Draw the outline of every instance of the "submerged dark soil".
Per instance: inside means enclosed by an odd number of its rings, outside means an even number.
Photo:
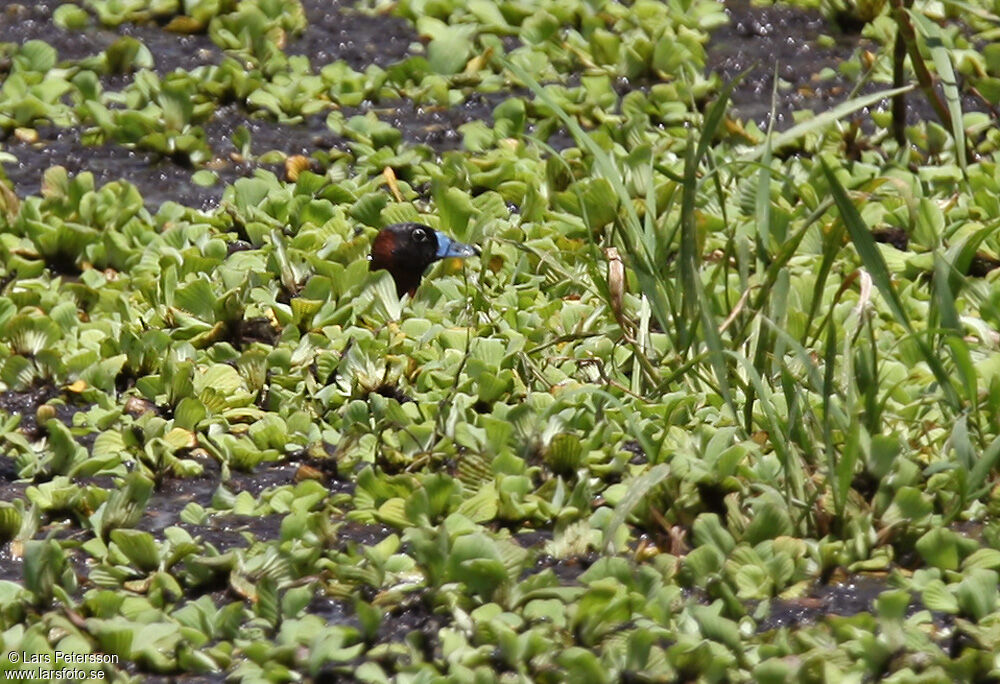
[[[215,205],[221,195],[221,185],[207,188],[195,185],[191,180],[193,170],[163,159],[151,152],[132,149],[118,145],[89,146],[82,143],[80,129],[55,129],[39,130],[40,137],[37,143],[15,142],[7,144],[5,151],[17,157],[18,161],[4,165],[4,171],[16,194],[22,196],[39,194],[44,170],[60,164],[72,175],[87,171],[93,174],[97,187],[115,180],[124,180],[136,186],[143,197],[147,207],[154,210],[165,201],[173,200],[198,208],[205,208]],[[225,178],[230,174],[219,174]]]
[[[47,432],[45,425],[39,423],[37,414],[40,407],[47,404],[51,409],[50,417],[69,427],[73,425],[74,416],[78,413],[89,409],[91,405],[80,404],[75,401],[74,395],[65,393],[55,385],[41,384],[22,390],[8,390],[0,393],[0,418],[4,413],[19,417],[18,430],[29,440],[36,441],[46,436]],[[75,436],[76,441],[90,450],[96,437],[96,433],[92,432]],[[5,474],[9,471],[0,464],[0,491]]]
[[[838,67],[859,50],[878,50],[878,45],[860,35],[860,26],[839,27],[828,22],[818,11],[785,6],[755,7],[747,0],[726,0],[726,10],[731,22],[713,33],[707,49],[707,71],[716,73],[727,83],[745,74],[732,93],[730,113],[734,118],[753,121],[763,128],[770,122],[775,73],[783,84],[779,85],[774,110],[774,129],[784,130],[794,126],[793,111],[810,110],[817,114],[826,111],[851,98],[858,81],[841,74]],[[919,91],[906,94],[907,124],[937,118],[926,98]],[[989,111],[989,107],[980,99],[968,93],[962,93],[962,111]],[[890,88],[889,84],[868,82],[853,97]],[[819,36],[830,36],[834,43],[827,47],[819,46]],[[823,69],[832,69],[836,75],[820,79]],[[870,118],[863,109],[856,117],[864,120]],[[888,109],[890,103],[886,102],[879,106]]]
[[[317,151],[344,147],[347,143],[326,127],[326,116],[307,117],[301,124],[290,125],[252,116],[238,105],[228,105],[217,110],[204,127],[207,143],[214,153],[213,161],[205,165],[217,174],[219,182],[207,187],[196,185],[191,178],[198,169],[183,165],[150,151],[113,144],[93,146],[84,143],[82,129],[38,128],[39,138],[37,142],[10,140],[5,143],[5,151],[17,157],[17,162],[3,165],[4,172],[19,196],[39,194],[44,170],[61,164],[72,176],[85,171],[93,172],[97,186],[116,180],[124,180],[136,186],[150,211],[155,211],[163,202],[173,201],[205,210],[217,206],[225,186],[262,168],[281,175],[284,169],[278,164],[262,164],[256,158],[272,150],[287,155],[310,155]],[[362,115],[369,111],[398,129],[407,143],[427,145],[439,152],[460,148],[463,136],[458,129],[462,124],[477,120],[492,121],[492,109],[504,99],[504,95],[474,95],[458,107],[450,108],[417,106],[402,101],[345,110],[345,116]],[[231,140],[240,125],[250,134],[251,158],[242,158]]]
[[[10,390],[0,393],[0,412],[20,416],[19,429],[31,438],[35,437],[39,427],[36,418],[37,409],[51,399],[59,395],[59,390],[51,385],[43,385],[20,391]],[[71,421],[74,411],[68,415]]]
[[[100,53],[121,37],[126,36],[137,39],[148,48],[154,59],[154,69],[160,76],[178,69],[189,70],[204,64],[218,64],[222,59],[222,52],[206,34],[184,35],[165,31],[153,23],[126,23],[114,28],[103,27],[95,18],[87,29],[65,31],[52,22],[53,11],[63,3],[53,0],[41,0],[37,2],[0,2],[0,42],[24,43],[30,40],[42,40],[57,49],[60,60],[77,60]]]
[[[219,181],[208,187],[196,185],[190,177],[197,170],[151,151],[110,144],[95,146],[84,144],[82,128],[40,127],[38,141],[27,142],[10,138],[3,143],[5,151],[17,157],[17,162],[4,165],[3,170],[19,197],[39,193],[44,170],[60,164],[72,175],[85,171],[93,172],[97,186],[122,179],[136,186],[151,212],[168,200],[207,210],[218,205],[224,186],[263,167],[281,175],[280,164],[260,164],[254,158],[272,150],[288,155],[307,155],[347,144],[326,127],[326,113],[309,117],[297,125],[282,124],[253,115],[238,104],[219,108],[203,127],[214,159],[203,166],[215,172]],[[95,22],[83,31],[63,31],[52,22],[53,11],[61,3],[45,0],[31,4],[9,3],[1,9],[0,42],[23,43],[37,38],[57,48],[61,60],[75,60],[98,54],[121,36],[132,36],[146,45],[155,59],[155,70],[160,74],[221,62],[223,53],[205,34],[181,35],[166,31],[155,23],[123,24],[111,30]],[[286,53],[308,55],[316,68],[341,59],[359,71],[372,64],[388,67],[420,51],[419,37],[407,21],[388,15],[368,16],[339,1],[306,0],[303,4],[310,24],[302,36],[289,42]],[[399,129],[407,142],[427,145],[439,152],[459,148],[463,140],[458,128],[468,121],[491,119],[492,109],[506,96],[472,95],[463,105],[453,108],[420,107],[407,102],[368,104],[344,112],[348,116],[374,111],[378,117]],[[241,125],[250,133],[251,158],[243,158],[232,142],[232,136]],[[107,86],[121,87],[120,76]]]
[[[799,109],[825,110],[848,98],[853,82],[841,76],[820,81],[818,75],[825,68],[836,68],[840,63],[849,59],[854,51],[868,44],[857,35],[837,35],[835,46],[826,48],[816,45],[819,35],[833,35],[835,31],[817,11],[785,7],[754,7],[746,0],[734,0],[726,3],[730,23],[714,32],[708,47],[707,68],[728,82],[745,73],[742,80],[732,92],[733,116],[766,125],[771,111],[776,63],[778,77],[791,84],[790,90],[778,90],[774,124],[777,129],[784,129],[793,125],[792,113]]]
[[[794,599],[775,599],[771,601],[768,616],[758,623],[758,633],[783,628],[792,628],[819,621],[831,615],[847,617],[863,613],[875,613],[876,602],[881,594],[894,589],[887,576],[858,574],[848,577],[837,583],[815,586],[808,596]],[[907,616],[925,608],[919,596],[911,596]],[[951,617],[935,613],[935,621],[942,623]]]
[[[190,178],[197,169],[179,164],[154,152],[112,144],[93,146],[83,143],[81,129],[40,128],[38,142],[8,142],[4,150],[17,157],[18,162],[4,165],[4,170],[18,195],[38,194],[44,171],[52,166],[61,165],[72,175],[85,171],[93,172],[97,186],[116,180],[124,180],[136,186],[149,209],[155,211],[164,201],[173,201],[201,209],[217,206],[225,186],[240,178],[251,176],[256,169],[262,168],[281,174],[282,170],[279,164],[262,164],[251,159],[233,158],[237,151],[231,137],[240,125],[249,131],[251,152],[255,157],[274,150],[288,155],[308,154],[318,149],[329,149],[341,143],[320,120],[312,119],[300,125],[284,125],[271,121],[252,117],[235,105],[219,108],[204,127],[209,145],[215,154],[215,160],[208,165],[217,175],[220,181],[209,187],[197,186]]]
[[[412,144],[428,145],[438,153],[461,148],[464,134],[458,129],[464,124],[475,121],[491,123],[494,108],[509,97],[509,92],[488,93],[469,93],[464,103],[453,107],[422,105],[400,100],[344,110],[345,116],[362,115],[369,111],[374,112],[379,119],[388,123],[401,132],[403,140]]]
[[[290,55],[307,55],[315,67],[342,60],[356,71],[363,71],[368,65],[373,64],[384,67],[401,61],[411,54],[411,44],[419,42],[419,37],[410,24],[402,19],[388,15],[370,16],[353,9],[341,0],[301,0],[308,20],[308,26],[304,33],[286,47],[285,52]]]

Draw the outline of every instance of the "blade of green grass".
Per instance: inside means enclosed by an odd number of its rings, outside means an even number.
[[[764,144],[765,148],[758,173],[754,199],[754,213],[756,226],[755,235],[758,271],[765,270],[772,260],[770,254],[772,249],[783,242],[771,234],[771,200],[770,195],[772,179],[772,149],[773,125],[776,117],[778,74],[778,65],[776,61],[773,83],[769,123]],[[758,326],[751,345],[754,366],[763,377],[769,377],[768,360],[772,351],[771,335],[762,321]],[[752,384],[747,394],[743,414],[743,418],[746,432],[750,432],[756,396]],[[768,297],[762,301],[764,316],[771,316],[770,305],[772,299]],[[785,280],[787,286],[787,272],[782,271]]]
[[[737,158],[737,162],[747,162],[754,161],[763,156],[769,144],[771,149],[778,149],[804,136],[810,132],[827,126],[861,109],[875,104],[884,99],[890,98],[894,95],[912,90],[914,86],[908,85],[900,88],[885,90],[851,99],[833,108],[797,125],[775,136],[768,142],[763,143]]]
[[[612,551],[611,546],[615,533],[634,509],[654,487],[666,479],[670,473],[669,465],[662,463],[652,467],[650,470],[631,480],[625,494],[615,508],[613,516],[604,533],[601,546],[605,553]]]
[[[960,320],[954,296],[950,285],[948,264],[940,254],[934,253],[934,270],[933,293],[937,313],[940,318],[941,326],[949,331],[943,340],[949,349],[964,390],[966,399],[971,404],[972,414],[976,416],[978,406],[977,375],[970,351],[963,337],[963,327]]]
[[[984,485],[989,474],[997,465],[1000,460],[1000,437],[997,437],[974,463],[971,469],[968,480],[969,484],[969,490],[973,496],[977,497],[981,496],[985,493]]]
[[[827,335],[824,356],[824,364],[821,423],[823,428],[824,443],[828,466],[828,475],[835,505],[835,513],[837,520],[841,519],[842,511],[839,493],[839,479],[833,476],[837,469],[836,451],[833,439],[833,426],[831,404],[836,391],[834,376],[837,365],[837,325],[828,325],[827,330]]]
[[[943,38],[940,28],[922,13],[909,9],[907,11],[915,25],[923,36],[940,79],[945,100],[950,116],[956,159],[964,177],[967,177],[966,141],[960,97],[950,52],[943,44]]]
[[[952,383],[951,379],[938,358],[922,336],[917,335],[891,282],[890,273],[869,229],[838,179],[825,161],[820,159],[821,167],[828,181],[832,195],[845,226],[865,267],[871,276],[874,283],[881,293],[894,317],[913,337],[924,359],[940,385],[947,401],[954,411],[961,411],[961,402]]]
[[[534,94],[554,112],[567,128],[577,143],[593,156],[598,173],[609,182],[620,200],[625,213],[621,235],[625,252],[629,255],[641,289],[650,299],[654,314],[663,331],[671,329],[665,283],[656,277],[655,257],[647,251],[641,238],[642,224],[631,198],[623,183],[621,174],[614,161],[548,93],[530,74],[518,65],[510,61],[498,58],[501,64],[527,85]]]
[[[760,405],[765,417],[765,423],[762,427],[767,430],[769,440],[781,465],[786,481],[784,491],[786,502],[791,507],[794,501],[802,501],[804,497],[804,478],[801,464],[798,459],[794,458],[788,436],[779,419],[779,415],[775,408],[778,404],[773,399],[773,393],[763,381],[750,361],[743,355],[733,351],[726,351],[727,355],[732,358],[741,366],[749,381],[761,399]]]

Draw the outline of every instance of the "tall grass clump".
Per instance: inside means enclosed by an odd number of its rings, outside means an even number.
[[[884,371],[876,342],[888,329],[875,311],[879,303],[887,307],[892,324],[901,328],[905,336],[898,344],[912,345],[936,381],[928,401],[937,402],[943,418],[957,427],[949,442],[957,454],[971,453],[966,417],[976,408],[977,384],[971,355],[961,335],[951,284],[961,281],[943,260],[934,277],[938,328],[919,329],[907,313],[873,237],[835,172],[821,156],[814,165],[816,186],[828,185],[829,195],[804,209],[797,224],[773,220],[772,185],[785,181],[772,153],[823,131],[855,112],[913,89],[912,84],[856,97],[778,134],[768,131],[764,142],[722,166],[714,153],[734,84],[726,86],[705,113],[701,127],[690,129],[679,174],[649,156],[645,197],[634,197],[626,187],[624,163],[600,146],[528,73],[510,61],[504,65],[552,110],[593,162],[593,173],[611,184],[619,209],[610,232],[594,237],[596,259],[607,248],[619,249],[656,324],[669,335],[674,355],[665,367],[644,356],[641,344],[633,349],[656,382],[645,386],[644,396],[650,400],[677,386],[718,395],[743,439],[764,439],[781,464],[781,483],[775,483],[799,528],[845,533],[854,480],[862,472],[877,479],[889,471],[883,410],[894,388],[883,383]],[[755,233],[749,240],[731,231],[723,258],[707,262],[704,257],[697,210],[712,196],[725,211],[728,191],[748,164],[758,170],[750,188]],[[802,242],[809,236],[821,236],[812,297],[805,312],[792,311],[790,263],[803,255]],[[980,494],[990,468],[964,456],[961,500]],[[823,296],[835,267],[844,261],[845,240],[854,249],[861,266],[847,275],[831,301]],[[622,505],[627,512],[668,474],[664,468],[636,480]],[[668,206],[657,207],[654,178],[674,184]],[[834,312],[850,290],[857,287],[859,302],[844,319]],[[743,291],[737,296],[728,286],[730,269],[736,269]],[[803,331],[794,335],[788,322],[791,315],[805,320]],[[600,288],[612,310],[619,306],[606,282]],[[995,462],[1000,445],[992,444],[987,455]],[[949,350],[951,368],[942,361],[941,348]],[[640,327],[634,334],[639,339],[649,331]]]

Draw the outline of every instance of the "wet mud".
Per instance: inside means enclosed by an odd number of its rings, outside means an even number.
[[[57,386],[45,384],[31,387],[23,391],[8,390],[0,393],[0,414],[5,413],[20,416],[18,428],[29,440],[35,441],[47,435],[46,428],[38,423],[37,412],[40,407],[47,404],[52,408],[52,418],[71,428],[74,416],[79,412],[89,409],[91,405],[74,403],[73,395],[66,395]],[[75,436],[77,441],[89,450],[96,438],[96,433]],[[0,482],[2,482],[4,471],[0,465]],[[53,403],[52,399],[60,399]]]
[[[21,44],[30,40],[42,40],[57,49],[60,61],[78,60],[99,54],[121,37],[131,37],[143,43],[153,56],[155,71],[161,76],[178,69],[191,70],[199,66],[220,64],[225,52],[205,33],[183,34],[167,31],[153,21],[137,23],[126,22],[114,27],[104,27],[93,16],[90,27],[78,30],[64,30],[53,23],[53,12],[62,3],[57,0],[26,1],[0,3],[0,41]],[[358,72],[372,64],[385,67],[412,56],[411,46],[419,44],[419,36],[407,21],[387,14],[373,16],[360,12],[341,0],[304,0],[302,4],[309,24],[302,35],[290,39],[285,51],[289,55],[307,55],[316,70],[329,63],[342,60]]]
[[[35,2],[26,0],[22,2],[8,2],[0,3],[0,43],[9,43],[22,44],[31,40],[42,40],[57,49],[60,60],[78,60],[95,54],[106,48],[113,40],[104,43],[83,32],[62,30],[52,22],[53,11],[62,3],[57,0],[42,0]]]
[[[438,631],[449,623],[448,618],[432,611],[418,593],[413,593],[399,605],[390,609],[383,619],[377,631],[375,643],[398,643],[410,638],[429,655],[433,655],[428,652],[438,640]]]
[[[770,123],[776,63],[778,78],[789,84],[791,88],[779,88],[774,109],[775,130],[785,130],[794,125],[793,111],[810,110],[817,114],[826,111],[851,98],[856,81],[839,73],[838,66],[860,50],[877,51],[880,46],[860,35],[858,26],[840,27],[829,23],[818,11],[785,6],[754,7],[748,0],[727,0],[725,7],[731,22],[713,32],[707,48],[707,72],[718,74],[726,83],[747,72],[732,93],[730,114],[735,118],[754,121],[763,129]],[[922,120],[938,120],[931,106],[920,92],[906,94],[907,123],[911,125]],[[962,93],[962,111],[989,111],[988,105],[970,93]],[[866,83],[854,96],[867,94],[890,88],[888,83]],[[818,44],[818,38],[823,35],[833,37],[833,45],[825,47]],[[832,69],[837,75],[821,80],[819,74],[825,69]],[[854,117],[864,121],[871,119],[866,111],[862,110]],[[876,106],[887,110],[890,105],[886,102]]]
[[[92,172],[97,187],[116,180],[126,181],[136,186],[142,196],[147,208],[154,212],[163,202],[173,200],[201,210],[217,205],[223,186],[201,187],[191,181],[194,170],[163,159],[155,153],[114,145],[90,146],[82,143],[80,129],[48,129],[40,129],[38,143],[15,142],[6,144],[5,151],[17,157],[17,162],[4,164],[4,171],[16,194],[22,197],[39,194],[43,175],[46,169],[59,165],[65,167],[71,176],[87,171]],[[246,169],[243,174],[236,173],[234,168],[229,173],[220,172],[220,178],[233,180],[244,175],[250,175],[252,169]]]
[[[161,76],[178,69],[190,70],[202,65],[221,63],[223,51],[205,34],[184,35],[165,31],[153,22],[141,23],[125,23],[113,28],[104,27],[93,18],[90,27],[80,30],[62,30],[51,21],[54,10],[63,3],[55,0],[43,0],[36,2],[26,0],[19,3],[0,3],[0,41],[22,44],[30,40],[41,40],[56,48],[60,60],[79,60],[102,52],[120,38],[127,36],[142,42],[154,57],[154,70]]]
[[[39,140],[32,143],[10,139],[5,144],[5,151],[15,156],[17,161],[2,166],[18,196],[38,195],[45,169],[61,164],[72,175],[87,171],[93,173],[97,187],[115,180],[124,180],[136,186],[149,210],[155,212],[163,202],[172,201],[206,211],[219,205],[225,186],[240,178],[249,177],[260,167],[283,176],[282,165],[261,163],[256,159],[267,152],[311,156],[314,152],[345,148],[348,144],[326,127],[326,116],[313,116],[296,125],[281,124],[271,120],[255,117],[236,105],[227,105],[218,109],[203,127],[208,145],[213,150],[213,160],[203,166],[215,172],[219,181],[207,187],[197,185],[190,180],[197,169],[179,164],[154,152],[113,144],[94,146],[84,144],[80,128],[61,129],[50,126],[38,128]],[[456,149],[462,146],[461,124],[476,120],[492,121],[492,110],[506,95],[474,95],[462,105],[452,108],[421,107],[400,101],[379,106],[345,109],[344,114],[348,117],[374,111],[378,117],[400,130],[404,140],[410,144],[427,145],[439,152]],[[244,158],[233,142],[233,136],[241,125],[248,130],[251,156]]]
[[[153,533],[160,533],[164,529],[179,522],[181,511],[190,503],[195,503],[207,509],[211,507],[213,497],[219,483],[218,465],[213,471],[206,467],[205,473],[198,477],[178,479],[174,478],[164,478],[146,505],[144,515],[135,528]]]
[[[18,427],[29,438],[34,439],[40,436],[41,431],[38,425],[36,414],[39,407],[60,394],[59,389],[51,385],[36,386],[23,391],[8,390],[0,393],[0,412],[20,416]],[[69,416],[70,422],[72,417],[73,411]]]
[[[591,552],[581,555],[576,555],[564,558],[557,558],[545,552],[545,547],[554,537],[553,531],[546,529],[526,530],[518,532],[513,535],[513,541],[534,555],[533,562],[525,565],[520,576],[522,580],[550,569],[558,578],[563,585],[573,585],[578,584],[578,578],[601,557],[598,553]]]
[[[4,149],[17,158],[17,162],[3,165],[4,171],[19,196],[39,194],[44,171],[52,166],[63,165],[71,176],[86,171],[93,173],[97,187],[112,181],[123,180],[136,186],[149,210],[156,211],[163,202],[170,201],[205,210],[218,206],[225,186],[240,178],[250,177],[259,167],[283,175],[282,165],[261,163],[253,159],[267,152],[277,151],[287,155],[301,154],[308,155],[319,149],[329,149],[341,143],[324,124],[313,119],[301,125],[284,125],[250,116],[246,112],[233,105],[220,108],[204,126],[208,143],[216,158],[204,166],[215,172],[219,181],[208,187],[196,185],[191,178],[198,169],[179,164],[154,152],[113,144],[91,146],[83,142],[81,129],[40,128],[38,142],[8,141]],[[253,158],[242,158],[231,139],[239,126],[245,126],[250,135],[250,150]]]
[[[825,68],[836,69],[841,62],[848,60],[856,49],[874,47],[858,36],[838,34],[817,11],[786,7],[754,7],[746,0],[732,0],[726,3],[731,23],[713,32],[708,48],[707,70],[716,73],[727,83],[747,72],[733,92],[731,114],[737,118],[754,121],[763,126],[767,125],[770,115],[776,63],[778,77],[792,85],[790,90],[778,92],[774,123],[776,128],[785,129],[793,125],[792,112],[802,109],[811,109],[815,112],[827,110],[849,97],[853,82],[841,76],[820,81],[817,76]],[[816,42],[820,35],[835,35],[836,44],[831,47],[819,47]]]
[[[331,624],[352,626],[360,629],[360,623],[355,616],[353,608],[350,603],[317,593],[307,607],[305,612],[322,618]]]
[[[793,628],[800,625],[815,623],[830,615],[850,616],[862,613],[873,613],[876,600],[883,593],[894,589],[884,576],[855,575],[840,583],[825,585],[817,585],[808,596],[792,599],[776,599],[771,602],[769,615],[758,624],[758,632],[766,632],[781,628]],[[912,614],[922,607],[918,597],[912,597],[908,613]]]
[[[23,498],[26,489],[30,483],[26,482],[18,482],[18,473],[14,459],[0,455],[0,501],[9,502],[19,498]],[[3,562],[1,556],[0,558],[0,566]]]
[[[338,546],[342,551],[351,545],[366,546],[375,546],[395,532],[393,529],[381,524],[365,524],[350,520],[346,520],[337,529]]]
[[[340,60],[344,61],[354,70],[363,72],[371,63],[383,67],[402,61],[411,55],[410,45],[419,41],[419,37],[409,23],[402,19],[390,15],[370,16],[351,8],[351,3],[340,0],[301,0],[308,20],[308,27],[302,35],[288,44],[285,49],[287,55],[307,55],[315,68]]]
[[[525,570],[522,574],[522,579],[537,574],[546,570],[551,570],[559,580],[560,584],[564,586],[571,586],[579,584],[579,577],[591,567],[601,557],[594,552],[586,555],[567,558],[556,558],[547,554],[543,554],[538,557],[532,567]]]
[[[307,156],[318,149],[345,148],[347,144],[327,127],[325,114],[308,117],[298,124],[282,124],[272,120],[253,115],[237,105],[227,105],[216,110],[210,120],[203,125],[208,143],[217,158],[227,159],[240,152],[231,140],[241,126],[246,128],[250,138],[250,153],[255,157],[271,151],[277,151],[289,155],[301,154]]]
[[[229,680],[228,675],[224,672],[212,673],[193,675],[177,674],[167,675],[153,675],[143,673],[143,681],[147,684],[224,684]]]
[[[214,171],[219,181],[207,187],[194,184],[192,174],[198,170],[152,151],[113,144],[85,145],[83,128],[38,127],[38,141],[27,142],[8,135],[2,146],[18,160],[4,165],[4,172],[19,196],[39,194],[44,171],[54,165],[63,165],[72,176],[86,170],[94,174],[97,186],[119,179],[135,185],[149,210],[155,211],[168,200],[206,211],[218,206],[224,187],[262,167],[282,176],[281,165],[257,163],[256,158],[267,152],[310,156],[318,150],[344,149],[347,145],[326,127],[326,113],[308,117],[297,125],[280,124],[232,104],[217,108],[211,119],[202,125],[214,159],[200,167]],[[23,43],[37,38],[57,48],[61,60],[77,60],[98,54],[123,35],[138,39],[149,48],[160,76],[179,68],[187,70],[222,61],[223,53],[205,34],[183,35],[168,32],[154,22],[126,23],[114,28],[101,27],[95,19],[87,30],[66,31],[54,25],[51,15],[60,2],[45,0],[35,3],[8,3],[1,11],[0,42]],[[419,51],[419,37],[407,21],[388,15],[367,15],[342,2],[307,0],[303,3],[309,23],[305,32],[286,47],[288,55],[307,54],[316,68],[341,59],[360,71],[370,64],[385,66],[399,62]],[[415,105],[409,102],[370,103],[343,111],[346,117],[371,112],[400,130],[406,143],[429,146],[438,153],[459,148],[463,144],[459,126],[474,120],[492,121],[492,109],[507,97],[507,93],[472,94],[463,104],[452,108]],[[231,137],[243,125],[250,134],[250,156],[236,149]],[[121,76],[105,76],[106,87],[122,88],[127,82]]]
[[[253,539],[264,542],[273,541],[279,538],[282,516],[277,515],[265,516],[248,516],[212,513],[204,525],[196,525],[180,522],[174,523],[193,537],[210,546],[221,554],[233,549],[244,549],[251,546],[246,534],[251,535]]]
[[[488,93],[470,93],[464,103],[454,107],[420,105],[406,101],[395,101],[355,108],[347,108],[343,110],[345,118],[357,115],[363,115],[370,111],[375,113],[380,120],[390,124],[401,132],[403,140],[411,144],[427,145],[439,153],[460,148],[463,143],[463,135],[458,127],[473,121],[483,121],[491,125],[493,121],[492,113],[495,107],[512,95],[506,92]]]

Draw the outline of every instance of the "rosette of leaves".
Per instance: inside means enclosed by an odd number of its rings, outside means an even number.
[[[304,30],[306,23],[305,12],[298,0],[248,0],[240,3],[235,11],[214,17],[209,24],[209,34],[213,41],[225,50],[234,52],[239,56],[261,66],[263,71],[270,75],[281,69],[285,63],[284,49],[290,34],[294,36]]]
[[[150,0],[84,0],[85,6],[93,12],[104,26],[113,27],[117,26],[128,21],[141,21],[149,18],[150,10]]]
[[[17,127],[27,127],[39,120],[45,119],[57,125],[67,126],[74,125],[77,121],[70,106],[63,102],[63,98],[74,88],[64,73],[55,69],[58,56],[54,48],[40,40],[29,40],[19,47],[11,59],[9,73],[5,74],[0,91],[0,128],[8,130]]]
[[[473,379],[478,402],[483,407],[490,406],[510,393],[514,386],[514,373],[509,367],[512,363],[513,356],[507,356],[507,344],[501,339],[479,338],[471,352],[464,371]]]
[[[243,379],[235,368],[226,364],[214,364],[195,374],[192,384],[194,395],[210,414],[217,414],[238,420],[245,413],[242,409],[250,406],[254,396],[248,392]]]
[[[573,475],[582,463],[583,446],[578,436],[568,433],[562,433],[553,437],[545,451],[544,459],[549,468],[556,474],[568,477]]]
[[[508,539],[499,539],[460,514],[452,514],[437,527],[420,526],[409,527],[404,533],[404,538],[411,546],[413,556],[424,573],[430,586],[437,587],[453,582],[461,583],[469,593],[460,593],[454,598],[467,607],[494,600],[504,604],[504,599],[514,593],[514,585],[528,557],[527,551]]]
[[[146,413],[136,423],[144,427],[142,443],[136,450],[139,469],[145,476],[151,478],[157,488],[168,477],[192,477],[200,475],[203,471],[203,466],[198,462],[186,457],[198,443],[197,437],[192,431],[182,427],[172,426],[172,422]]]
[[[20,532],[23,520],[23,502],[16,502],[12,503],[4,502],[0,502],[0,547],[15,538]]]
[[[31,205],[26,205],[16,224],[19,230],[30,243],[52,271],[58,274],[75,275],[81,272],[83,262],[88,261],[86,254],[88,248],[100,240],[100,235],[97,230],[79,223],[64,221],[50,215],[41,216],[36,213]]]
[[[330,104],[326,95],[327,87],[321,76],[312,73],[308,60],[303,57],[293,57],[289,59],[288,70],[274,75],[271,79],[249,94],[246,100],[251,107],[267,110],[280,121],[296,120],[300,117],[311,115],[329,108]]]
[[[144,71],[137,74],[134,87],[145,104],[142,108],[110,109],[95,100],[88,100],[85,105],[88,113],[105,139],[150,150],[183,164],[196,165],[206,161],[212,156],[204,131],[195,121],[207,117],[212,106],[197,106],[198,85],[196,81],[182,74],[168,76],[161,82],[152,71]]]
[[[0,380],[10,387],[23,389],[39,381],[51,381],[62,376],[64,369],[62,354],[54,347],[63,334],[60,328],[50,317],[42,315],[18,314],[10,319],[0,334],[0,340],[5,341],[12,355],[5,359],[0,370]]]
[[[156,372],[160,369],[171,341],[169,335],[161,330],[155,329],[142,331],[130,328],[123,328],[118,341],[118,349],[127,356],[123,368],[123,372],[128,378],[136,379]]]
[[[45,428],[48,433],[48,446],[45,456],[38,465],[42,469],[34,474],[36,478],[40,476],[52,477],[56,475],[81,476],[90,475],[100,469],[102,465],[100,461],[89,462],[87,449],[78,443],[74,438],[69,428],[57,420],[52,419],[45,421]]]
[[[186,339],[198,349],[223,340],[240,343],[246,303],[249,292],[248,281],[243,282],[217,295],[207,277],[200,277],[178,286],[174,292],[173,301],[175,307],[168,309],[168,318],[175,324],[174,339]],[[223,283],[232,280],[224,278]]]
[[[144,44],[132,37],[126,36],[117,40],[104,51],[104,64],[107,71],[112,74],[126,74],[142,68],[151,69],[154,64],[153,57],[149,50]]]
[[[215,102],[245,101],[250,94],[266,83],[266,79],[258,69],[246,70],[239,61],[230,57],[225,57],[219,65],[203,65],[199,71],[200,78],[198,82],[199,93]],[[234,134],[234,145],[243,157],[249,157],[248,140],[242,136]]]
[[[75,592],[77,585],[76,573],[59,541],[53,539],[27,541],[24,546],[24,584],[26,589],[31,592],[33,601],[36,605],[47,606],[57,599],[68,605],[72,605],[71,595]]]
[[[195,440],[194,433],[208,417],[217,416],[238,421],[250,418],[260,418],[260,411],[251,406],[254,396],[248,391],[238,371],[230,365],[214,364],[204,367],[197,366],[191,361],[170,353],[159,374],[146,376],[136,381],[136,388],[148,399],[161,406],[170,407],[173,414],[173,421],[170,431],[160,427],[153,436],[163,436],[171,450],[194,446]]]

